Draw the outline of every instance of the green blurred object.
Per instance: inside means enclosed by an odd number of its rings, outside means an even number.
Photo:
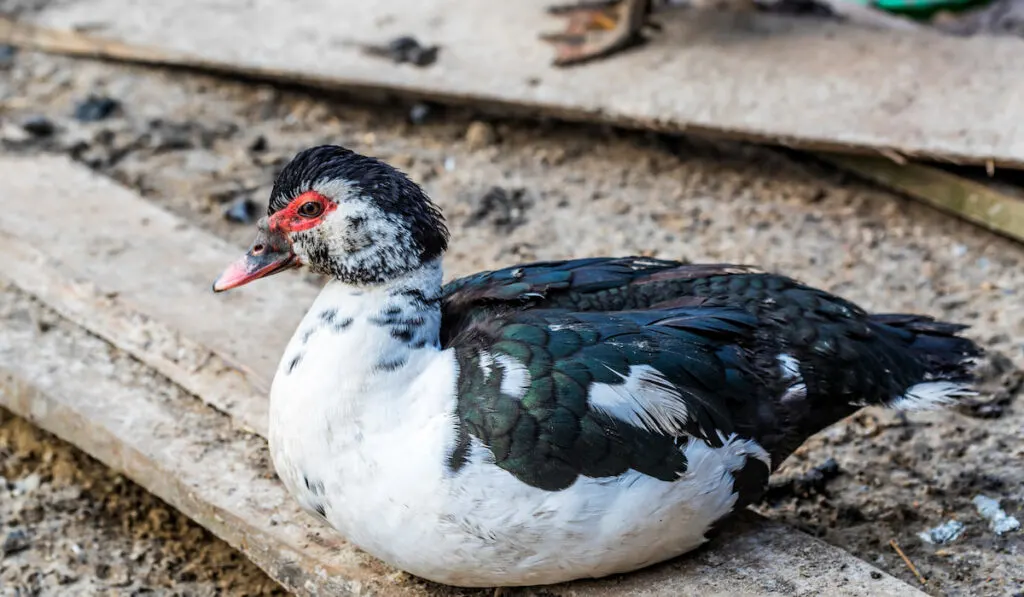
[[[859,2],[888,12],[902,14],[916,18],[928,18],[940,11],[946,11],[957,12],[971,8],[988,4],[991,0],[856,0]]]

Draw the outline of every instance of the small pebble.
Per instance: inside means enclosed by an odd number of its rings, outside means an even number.
[[[416,125],[423,124],[427,121],[431,114],[432,109],[428,104],[422,103],[417,103],[410,108],[409,115],[409,119],[411,123]]]
[[[262,152],[268,150],[268,143],[266,137],[263,135],[258,135],[250,144],[248,148],[250,152]]]
[[[17,495],[27,494],[38,490],[41,485],[41,476],[37,473],[32,473],[14,483],[14,493]]]
[[[93,122],[103,120],[111,116],[120,105],[118,101],[109,97],[101,96],[91,95],[76,105],[74,112],[74,117],[81,122]]]
[[[982,495],[976,495],[972,501],[981,516],[989,521],[991,530],[999,535],[1020,529],[1020,524],[1019,520],[1012,516],[1007,515],[1003,509],[999,506],[999,501]]]
[[[17,52],[17,50],[14,46],[6,44],[0,44],[0,67],[5,67],[10,66],[13,62]]]
[[[387,47],[388,52],[392,60],[396,63],[402,63],[407,62],[419,67],[429,66],[436,61],[439,50],[439,46],[423,46],[414,38],[410,36],[402,36],[392,40]]]
[[[149,123],[152,137],[151,143],[154,150],[163,151],[170,151],[188,149],[193,148],[193,142],[187,125],[166,122],[160,119],[155,119]]]
[[[497,142],[497,135],[494,127],[488,123],[480,121],[474,121],[468,127],[465,134],[465,140],[470,150],[478,150],[493,145]]]
[[[31,116],[22,123],[22,128],[35,137],[47,137],[51,135],[55,132],[56,128],[53,122],[44,116],[38,115],[36,116]]]
[[[247,197],[239,197],[230,203],[224,211],[224,218],[230,221],[243,224],[249,224],[256,220],[257,214],[257,207],[255,203]]]
[[[6,533],[3,541],[0,545],[0,557],[4,557],[18,553],[27,549],[30,544],[28,535],[23,529],[14,529]]]
[[[11,143],[22,143],[31,139],[32,137],[23,127],[19,126],[12,122],[0,122],[0,140]]]
[[[922,532],[918,534],[919,538],[928,543],[938,544],[942,545],[956,540],[961,536],[966,527],[963,523],[955,520],[951,520],[947,522]]]

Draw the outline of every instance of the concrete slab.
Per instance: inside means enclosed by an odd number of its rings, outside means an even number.
[[[189,66],[337,89],[381,91],[569,119],[671,131],[707,133],[804,148],[906,155],[961,162],[1024,167],[1024,52],[1024,40],[1013,38],[954,38],[934,32],[882,31],[809,19],[679,12],[661,17],[665,29],[650,46],[568,71],[549,66],[553,51],[536,37],[562,25],[543,11],[552,0],[380,0],[375,2],[298,0],[256,0],[228,3],[218,0],[184,0],[172,3],[77,0],[50,3],[24,17],[23,25],[0,24],[0,41],[68,53]],[[438,63],[426,68],[395,64],[362,53],[359,44],[382,44],[397,36],[412,34],[425,44],[441,44]]]

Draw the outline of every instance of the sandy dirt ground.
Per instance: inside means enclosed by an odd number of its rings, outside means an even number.
[[[284,591],[244,557],[141,488],[63,442],[0,409],[0,585],[0,596],[63,595],[73,596],[159,594],[189,596],[236,595],[285,595]],[[137,387],[172,398],[185,393],[141,364],[57,316],[44,305],[0,283],[0,318],[10,330],[31,325],[69,346],[94,366],[114,367]]]
[[[922,312],[973,325],[970,333],[994,354],[983,370],[987,390],[974,405],[951,412],[906,415],[869,409],[815,436],[786,463],[760,512],[796,525],[914,584],[918,581],[890,544],[893,539],[928,581],[923,590],[935,595],[1024,595],[1024,533],[994,534],[971,502],[977,494],[996,498],[1008,513],[1024,520],[1024,411],[1018,398],[1024,361],[1024,247],[807,160],[763,148],[566,125],[478,120],[470,113],[427,106],[374,106],[254,84],[233,83],[182,72],[165,72],[0,50],[0,140],[3,152],[62,152],[244,248],[251,238],[252,225],[231,221],[262,212],[276,171],[301,147],[324,142],[341,143],[388,160],[416,177],[444,209],[453,233],[448,276],[535,259],[632,254],[705,261],[753,263],[832,290],[874,310]],[[274,592],[274,585],[232,550],[132,484],[64,444],[9,415],[1,415],[0,432],[0,541],[11,542],[0,563],[0,595],[140,594],[197,595],[260,595]],[[925,543],[918,534],[951,519],[967,525],[960,538],[943,545]],[[27,298],[2,288],[4,316],[22,309]]]

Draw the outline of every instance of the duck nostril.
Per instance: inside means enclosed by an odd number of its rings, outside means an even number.
[[[262,244],[258,244],[252,247],[252,254],[254,255],[258,255],[264,252],[266,246]]]

